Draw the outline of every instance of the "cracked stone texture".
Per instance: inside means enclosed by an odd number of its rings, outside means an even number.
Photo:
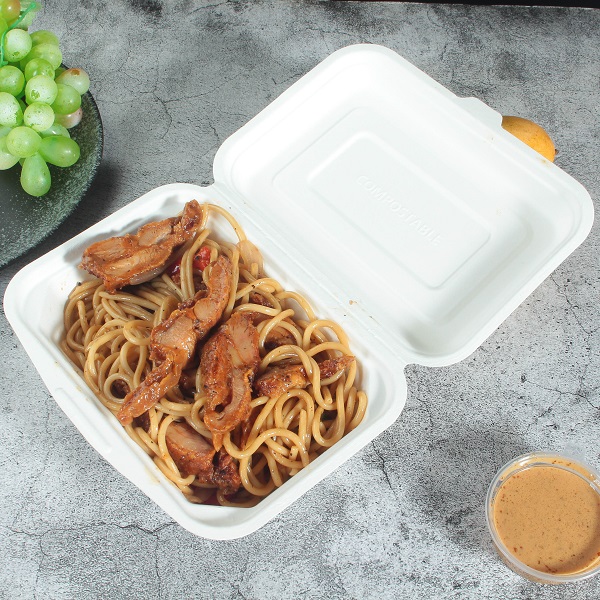
[[[546,587],[527,582],[505,568],[494,552],[484,522],[484,494],[498,466],[522,452],[579,443],[593,465],[600,468],[600,277],[598,267],[600,229],[596,224],[585,242],[467,360],[445,368],[407,367],[409,397],[400,419],[353,458],[261,530],[243,540],[212,542],[187,533],[98,456],[55,405],[2,314],[0,321],[2,443],[0,447],[0,598],[109,598],[304,599],[425,598],[590,599],[600,597],[600,578],[571,586]],[[553,136],[559,151],[556,163],[586,187],[597,204],[599,199],[600,12],[593,9],[337,2],[216,2],[141,0],[46,0],[35,27],[54,30],[62,40],[65,62],[88,70],[105,129],[105,154],[96,183],[73,215],[47,240],[0,272],[0,293],[19,268],[156,186],[177,181],[211,183],[213,158],[220,144],[301,76],[336,49],[359,41],[388,45],[459,96],[476,96],[503,114],[521,115],[542,124]]]

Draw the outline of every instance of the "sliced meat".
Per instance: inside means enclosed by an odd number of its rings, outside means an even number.
[[[207,335],[220,319],[229,299],[232,277],[232,268],[230,260],[225,256],[220,256],[212,266],[207,285],[207,290],[200,293],[202,297],[182,303],[167,319],[153,329],[151,335],[151,359],[155,361],[155,366],[138,387],[127,395],[117,416],[123,425],[131,423],[132,419],[154,406],[171,388],[178,384],[183,370],[194,354],[197,343]]]
[[[184,370],[180,378],[179,385],[180,389],[190,395],[194,394],[196,390],[196,374],[197,368],[190,368]]]
[[[213,444],[217,450],[221,447],[223,435],[232,430],[240,423],[247,419],[251,410],[250,404],[252,392],[252,385],[260,360],[258,344],[258,333],[252,322],[252,315],[240,312],[234,314],[208,341],[202,349],[200,365],[203,386],[207,396],[204,417],[205,424],[213,433]]]
[[[124,398],[130,390],[128,383],[120,379],[116,379],[111,386],[111,391],[114,396],[118,398]]]
[[[175,250],[193,236],[198,226],[203,221],[203,211],[201,206],[195,199],[185,205],[183,212],[180,216],[146,224],[140,228],[136,234],[129,234],[119,237],[114,237],[94,243],[84,251],[80,267],[102,279],[107,290],[112,292],[127,285],[134,285],[148,281],[160,273],[170,260]]]
[[[325,360],[319,363],[318,364],[320,371],[320,379],[322,380],[327,379],[335,375],[341,370],[350,366],[355,360],[353,356],[342,355],[334,358]]]
[[[213,411],[224,408],[224,404],[220,402],[222,398],[224,403],[228,397],[231,384],[230,377],[230,368],[228,355],[230,343],[227,336],[221,330],[209,338],[201,350],[200,366],[202,386],[208,397],[208,400]]]
[[[254,384],[254,388],[260,396],[267,396],[273,398],[278,397],[285,393],[289,390],[295,388],[303,389],[309,385],[309,381],[304,368],[301,363],[283,366],[274,366],[267,369],[264,374],[259,377]]]
[[[272,304],[261,294],[257,292],[250,292],[248,300],[250,304],[254,304],[268,308],[273,308]],[[269,318],[266,315],[259,311],[253,311],[249,310],[244,312],[246,312],[252,316],[253,321],[254,325],[256,325],[267,318]]]
[[[201,435],[185,422],[172,422],[167,429],[165,440],[170,454],[177,466],[185,475],[194,474],[204,483],[210,483],[213,471],[213,459],[215,451],[211,444]]]
[[[242,484],[238,466],[235,460],[222,448],[217,454],[217,461],[212,476],[212,481],[225,495],[229,495],[238,491]]]
[[[271,398],[279,397],[291,389],[303,389],[309,385],[310,381],[302,364],[293,364],[282,366],[274,366],[267,369],[256,381],[254,385],[255,391],[261,396],[267,396]],[[318,364],[320,371],[320,379],[322,380],[330,378],[341,370],[346,368],[354,361],[354,357],[350,356],[340,356],[332,359],[328,359]]]
[[[236,313],[228,320],[223,329],[231,344],[229,353],[233,367],[245,370],[247,369],[256,370],[260,362],[260,358],[258,344],[258,333],[251,320],[248,316],[243,313]]]
[[[185,422],[172,422],[167,429],[165,439],[170,454],[180,471],[185,475],[194,474],[197,478],[198,482],[217,486],[223,493],[228,495],[236,492],[241,487],[241,480],[237,463],[223,448],[218,454],[210,443]]]
[[[149,432],[151,424],[150,419],[148,412],[144,412],[133,420],[133,425],[136,427],[141,427],[144,431]]]
[[[255,304],[270,308],[273,308],[272,304],[261,294],[257,292],[251,292],[249,295],[249,302]]]
[[[266,337],[264,345],[266,350],[270,351],[274,349],[283,345],[292,345],[296,344],[296,340],[292,334],[288,331],[280,327],[276,327],[270,331]]]
[[[188,360],[192,357],[196,346],[198,335],[194,326],[195,322],[194,315],[191,308],[184,303],[179,305],[177,309],[172,312],[170,316],[152,329],[150,337],[150,359],[159,363],[165,360],[169,354],[173,355],[174,353],[181,354],[181,360],[184,360],[182,367],[186,365]]]
[[[185,350],[172,349],[168,352],[166,360],[154,367],[138,387],[126,396],[117,416],[122,425],[128,425],[137,417],[159,402],[171,388],[178,384],[182,366],[187,360]]]

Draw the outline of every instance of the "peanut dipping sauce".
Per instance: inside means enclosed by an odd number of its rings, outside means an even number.
[[[498,535],[510,553],[523,563],[539,572],[557,575],[568,575],[588,570],[600,563],[600,493],[583,477],[561,467],[579,470],[578,465],[567,460],[554,459],[550,464],[527,467],[507,476],[497,492],[493,508],[493,520]]]

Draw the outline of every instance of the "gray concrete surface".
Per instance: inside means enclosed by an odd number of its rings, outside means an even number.
[[[419,598],[494,599],[594,599],[600,597],[600,578],[577,585],[546,587],[527,582],[507,569],[494,553],[484,522],[484,493],[497,468],[518,453],[543,448],[561,449],[569,441],[581,443],[593,465],[600,468],[600,274],[599,269],[600,227],[596,223],[587,239],[473,355],[455,366],[433,369],[411,365],[407,370],[409,393],[405,410],[398,421],[342,467],[258,532],[238,541],[215,542],[196,537],[181,528],[95,453],[53,402],[4,317],[0,314],[0,426],[0,599],[50,598],[365,599]],[[35,27],[54,30],[63,42],[65,62],[87,69],[105,127],[105,154],[95,185],[69,219],[46,241],[0,271],[0,293],[19,268],[155,186],[176,181],[210,184],[215,150],[232,133],[332,51],[355,42],[375,42],[390,47],[460,96],[476,96],[503,114],[517,114],[542,124],[553,136],[560,151],[556,163],[585,186],[599,206],[600,12],[592,9],[470,6],[393,3],[240,1],[236,2],[47,0]]]

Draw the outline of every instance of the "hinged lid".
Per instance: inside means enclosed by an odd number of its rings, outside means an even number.
[[[339,50],[306,75],[224,143],[215,157],[215,180],[218,190],[242,203],[247,214],[291,256],[295,256],[312,271],[315,281],[334,295],[403,361],[440,366],[468,356],[549,273],[581,243],[591,228],[593,212],[590,196],[579,183],[501,128],[501,115],[474,98],[460,99],[393,52],[380,46],[358,45]]]

